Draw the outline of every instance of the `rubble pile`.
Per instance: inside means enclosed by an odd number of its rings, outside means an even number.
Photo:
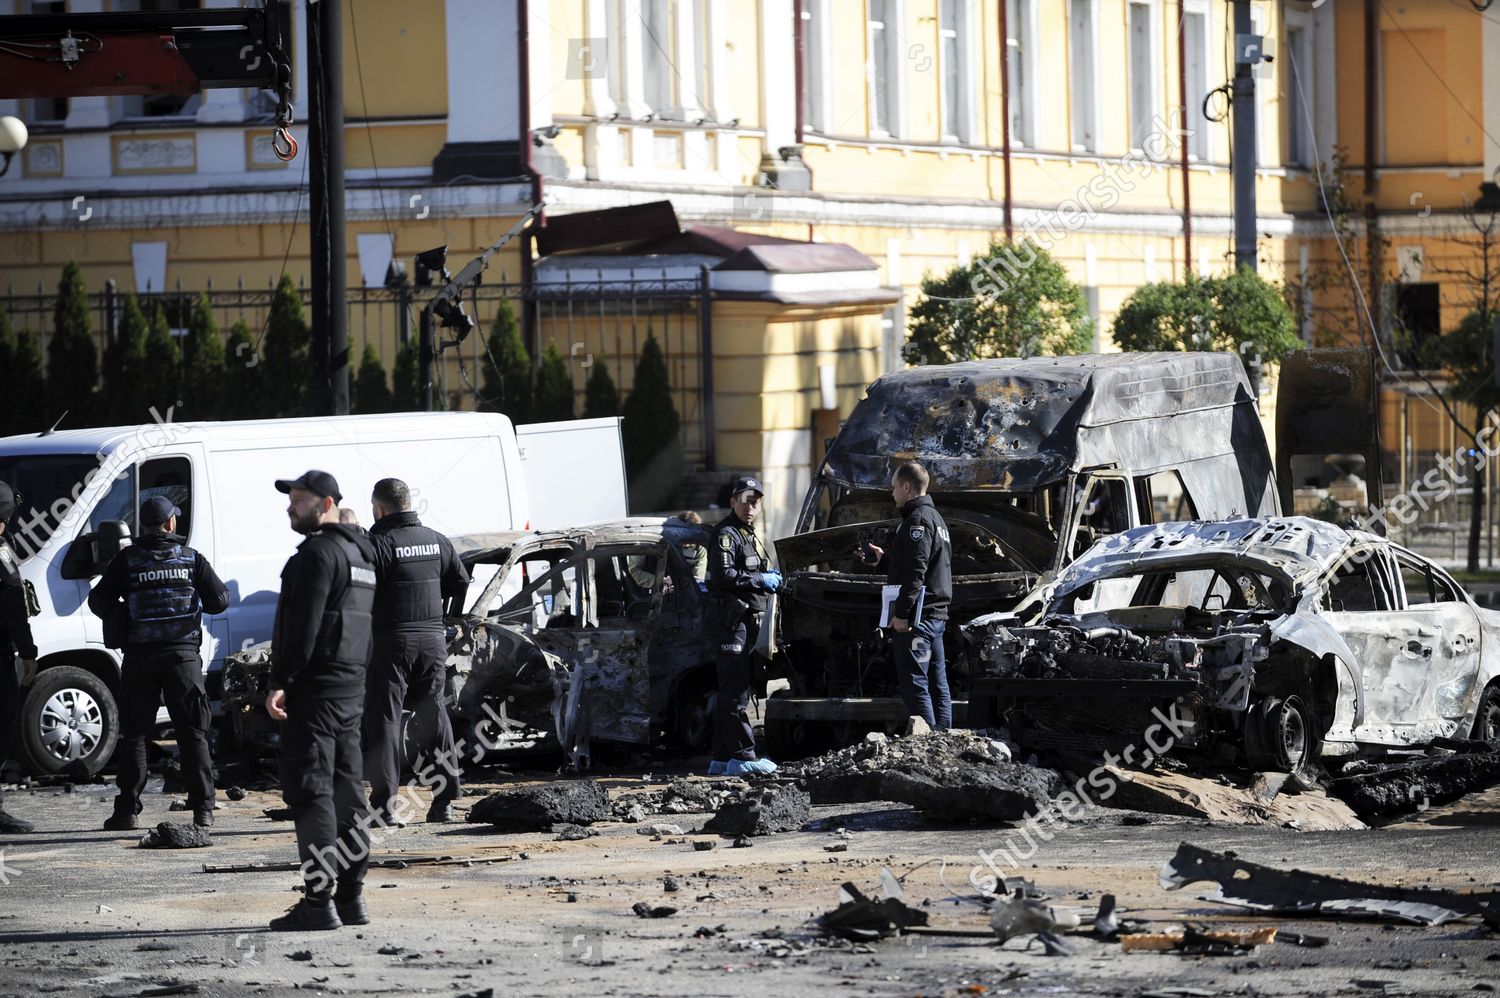
[[[1431,756],[1401,765],[1374,768],[1340,777],[1330,783],[1329,792],[1343,801],[1357,814],[1366,821],[1386,818],[1451,803],[1467,795],[1500,784],[1500,754],[1483,743],[1475,743],[1481,750]]]
[[[809,821],[811,800],[807,792],[795,785],[762,786],[745,791],[723,805],[703,827],[703,831],[728,837],[761,836],[799,829]]]
[[[606,787],[594,780],[552,782],[536,786],[497,792],[481,800],[470,809],[467,819],[472,823],[489,824],[503,832],[551,831],[554,825],[588,825],[595,822],[612,820],[613,815]]]
[[[148,832],[140,842],[141,848],[199,848],[211,846],[213,842],[209,830],[193,824],[161,822]]]
[[[745,781],[733,778],[699,779],[685,777],[674,780],[663,790],[617,794],[611,801],[615,820],[638,822],[653,814],[689,814],[712,813],[747,790],[749,785]]]
[[[1004,745],[972,730],[952,730],[887,741],[868,741],[786,767],[788,773],[801,776],[815,804],[838,804],[880,800],[900,801],[935,816],[956,819],[979,818],[1015,821],[1041,809],[1063,787],[1059,776],[1053,771],[1013,762]]]

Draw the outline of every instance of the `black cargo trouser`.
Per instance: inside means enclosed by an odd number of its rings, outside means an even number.
[[[307,897],[326,897],[331,892],[342,898],[359,894],[368,868],[370,845],[370,815],[363,795],[360,746],[360,731],[363,697],[357,693],[333,698],[290,690],[286,693],[287,720],[282,723],[279,760],[283,799],[292,808]]]
[[[442,631],[403,633],[377,633],[367,673],[363,731],[365,772],[371,785],[370,804],[375,813],[387,815],[400,785],[399,763],[402,713],[405,707],[422,713],[423,706],[435,712],[435,735],[430,745],[419,746],[421,755],[410,761],[424,784],[432,787],[434,803],[453,802],[460,794],[460,776],[454,736],[446,705],[447,646]]]
[[[8,758],[9,747],[16,734],[16,720],[20,712],[22,696],[17,672],[18,660],[13,654],[0,652],[0,768]],[[0,789],[0,807],[3,807],[4,793]]]
[[[722,761],[751,761],[757,758],[753,730],[748,714],[753,678],[753,657],[760,626],[760,614],[747,610],[730,626],[720,626],[716,664],[717,690],[712,747],[712,759]]]
[[[179,749],[181,776],[191,808],[212,808],[215,797],[207,732],[212,719],[203,680],[201,657],[196,649],[153,649],[148,646],[130,646],[125,649],[121,678],[121,737],[117,777],[118,794],[115,804],[116,811],[136,815],[141,809],[140,796],[147,780],[147,744],[154,732],[159,703],[166,704]]]

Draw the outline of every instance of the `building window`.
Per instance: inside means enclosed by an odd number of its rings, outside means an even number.
[[[1098,150],[1097,133],[1095,71],[1096,66],[1094,0],[1070,0],[1070,32],[1072,147],[1076,150],[1092,152]]]
[[[961,50],[959,20],[959,0],[939,0],[939,39],[942,74],[942,100],[941,133],[944,139],[958,139],[963,131],[962,118]]]
[[[828,79],[830,48],[829,0],[802,0],[800,13],[803,35],[803,113],[805,126],[814,131],[826,133],[831,126],[829,107],[829,90]]]
[[[1023,145],[1035,145],[1034,118],[1031,109],[1030,81],[1034,79],[1034,35],[1035,17],[1034,0],[1006,0],[1008,69],[1007,86],[1009,93],[1009,123],[1012,142]]]
[[[868,21],[870,130],[872,134],[894,136],[899,134],[899,74],[900,70],[899,35],[900,0],[867,0]]]
[[[1434,282],[1394,285],[1394,308],[1390,310],[1396,329],[1398,343],[1402,343],[1401,357],[1409,368],[1417,368],[1424,347],[1428,340],[1441,336],[1441,306],[1440,285]]]
[[[709,0],[694,0],[694,49],[696,60],[696,93],[689,98],[695,101],[707,120],[717,120],[713,108],[717,95],[712,92],[714,80],[710,25],[709,21],[713,5]]]
[[[1128,6],[1129,103],[1130,111],[1131,148],[1141,150],[1150,133],[1156,108],[1155,93],[1155,75],[1159,67],[1154,50],[1153,27],[1153,8],[1149,3],[1131,2]]]
[[[673,46],[672,26],[668,0],[645,0],[640,7],[644,47],[643,68],[645,100],[652,110],[659,111],[672,106]]]
[[[1181,29],[1185,33],[1184,44],[1186,52],[1187,100],[1185,128],[1190,132],[1187,140],[1190,157],[1200,161],[1207,161],[1210,155],[1209,123],[1203,116],[1202,106],[1208,90],[1208,15],[1206,9],[1193,10],[1189,8],[1184,14]]]
[[[1311,51],[1311,32],[1304,23],[1299,23],[1289,17],[1286,32],[1286,52],[1288,57],[1282,99],[1288,129],[1285,162],[1288,166],[1308,167],[1312,166],[1316,147],[1311,116],[1315,107]]]

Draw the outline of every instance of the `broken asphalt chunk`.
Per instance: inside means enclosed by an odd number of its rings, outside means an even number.
[[[554,824],[588,825],[613,818],[607,791],[603,785],[593,780],[559,781],[519,789],[500,791],[485,798],[471,808],[467,819],[473,823],[489,824],[501,831],[549,831]]]
[[[213,842],[209,831],[205,828],[192,824],[161,822],[141,839],[141,848],[198,848],[211,846]]]
[[[641,900],[632,906],[632,910],[638,917],[656,919],[668,917],[677,913],[678,909],[672,906],[662,905],[652,905]]]
[[[1232,853],[1217,853],[1182,842],[1175,856],[1162,867],[1158,880],[1164,889],[1175,890],[1200,881],[1216,882],[1218,890],[1200,897],[1274,914],[1315,914],[1367,918],[1421,925],[1439,925],[1471,915],[1479,915],[1492,928],[1500,928],[1500,892],[1463,893],[1446,890],[1379,886],[1296,870],[1289,873],[1239,859]]]
[[[726,836],[760,836],[799,829],[810,820],[810,798],[807,792],[795,785],[776,785],[750,789],[722,806],[715,815],[704,824],[703,831]]]
[[[1382,819],[1452,803],[1470,793],[1481,791],[1500,784],[1500,752],[1490,751],[1481,752],[1465,751],[1459,754],[1425,758],[1397,766],[1386,767],[1337,779],[1330,784],[1329,792],[1343,801],[1362,818],[1369,820]]]

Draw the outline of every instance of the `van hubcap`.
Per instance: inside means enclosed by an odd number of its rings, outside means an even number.
[[[39,722],[42,743],[54,758],[67,762],[85,758],[96,748],[103,736],[102,710],[98,702],[83,689],[62,689],[52,695],[42,707]]]

